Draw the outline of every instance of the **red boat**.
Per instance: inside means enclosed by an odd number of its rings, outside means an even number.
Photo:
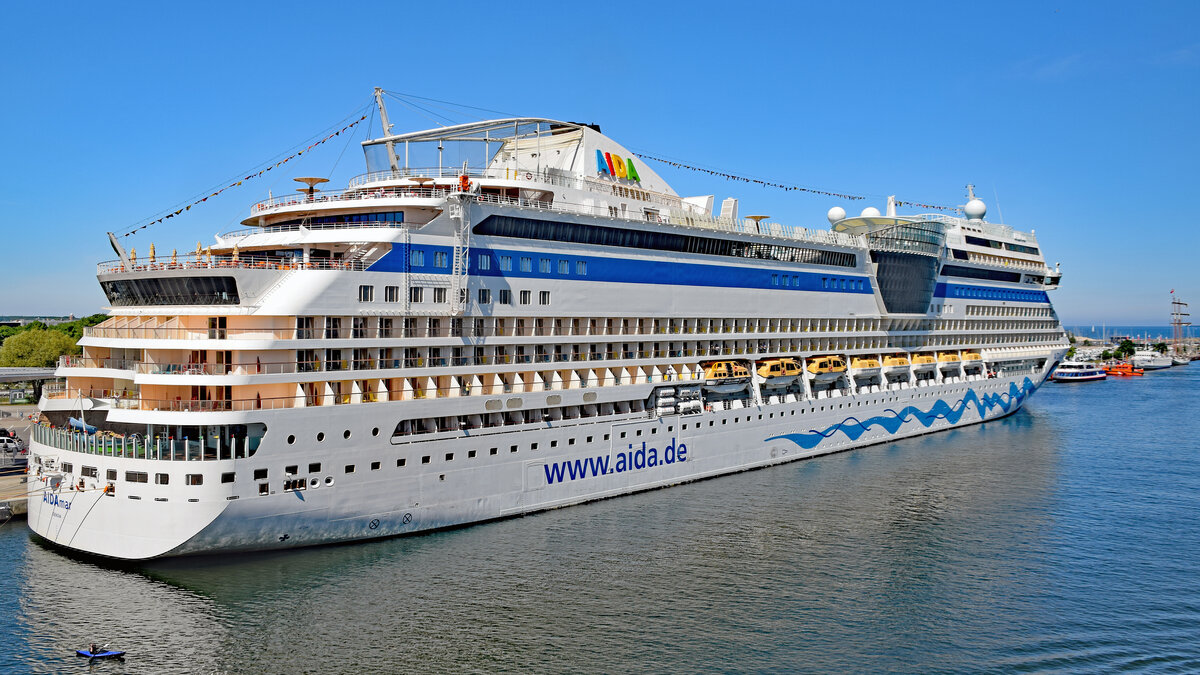
[[[1145,373],[1142,369],[1134,368],[1130,363],[1118,363],[1105,366],[1105,372],[1111,376],[1141,376]]]

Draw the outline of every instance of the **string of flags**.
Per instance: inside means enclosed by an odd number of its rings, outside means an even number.
[[[255,173],[250,174],[224,187],[173,212],[134,228],[120,236],[126,237],[150,226],[179,215],[227,190],[241,185],[246,181],[254,179],[268,172],[285,164],[291,160],[347,131],[366,119],[366,114],[338,130],[311,144],[305,148]]]
[[[797,191],[849,200],[864,200],[868,197],[814,189],[735,175],[678,162],[638,153],[633,153],[640,158],[663,163],[676,168],[686,169],[730,180],[756,184],[766,187],[778,188],[787,191]],[[934,209],[946,211],[955,211],[955,208],[908,201],[897,201],[897,206],[907,206],[926,209]]]

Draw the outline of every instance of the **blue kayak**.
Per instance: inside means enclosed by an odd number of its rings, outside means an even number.
[[[107,650],[94,653],[88,650],[77,650],[76,653],[78,657],[84,657],[101,659],[112,658],[119,658],[125,655],[126,651],[117,651]]]

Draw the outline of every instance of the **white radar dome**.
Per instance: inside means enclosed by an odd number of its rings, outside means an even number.
[[[863,209],[860,215],[863,217],[879,217],[881,214],[877,208],[873,207],[868,207]]]
[[[964,207],[964,212],[967,217],[972,220],[979,220],[983,218],[987,211],[985,203],[981,200],[977,198],[973,198]]]
[[[827,218],[831,224],[833,224],[845,218],[846,214],[844,208],[836,206],[827,211]]]

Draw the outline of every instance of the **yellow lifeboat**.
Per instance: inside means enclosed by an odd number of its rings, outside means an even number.
[[[962,361],[982,361],[981,354],[976,352],[963,352],[961,356]]]
[[[877,359],[869,357],[857,357],[852,359],[851,366],[853,370],[864,370],[877,369],[881,367],[880,363]]]
[[[792,384],[803,371],[799,362],[792,358],[765,359],[757,369],[757,373],[763,381],[763,386],[770,387],[786,386]]]
[[[931,367],[937,362],[934,356],[926,354],[923,354],[912,357],[912,365],[918,369],[923,369]]]
[[[910,365],[910,362],[908,358],[903,356],[889,356],[884,358],[883,366],[888,368],[899,367],[906,367]]]
[[[734,361],[718,361],[703,364],[705,388],[717,392],[735,392],[746,388],[750,380],[750,371],[742,362]]]
[[[828,380],[835,379],[846,371],[846,364],[844,359],[839,356],[823,356],[809,359],[807,369],[810,374],[814,375],[816,380]]]
[[[943,352],[938,354],[937,360],[941,363],[956,363],[960,361],[960,358],[958,354],[950,352]]]

